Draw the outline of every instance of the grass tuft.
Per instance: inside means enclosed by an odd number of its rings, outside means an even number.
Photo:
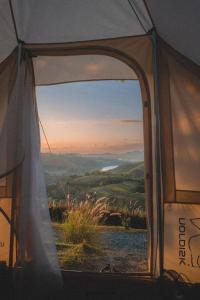
[[[65,242],[75,244],[85,243],[95,244],[97,240],[97,232],[96,227],[99,221],[102,217],[106,209],[106,205],[105,198],[101,198],[95,201],[91,199],[79,202],[78,204],[73,204],[67,214],[66,220],[63,226],[65,238]]]

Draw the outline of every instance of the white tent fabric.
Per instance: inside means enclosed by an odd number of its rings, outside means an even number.
[[[193,205],[177,204],[173,204],[165,204],[164,208],[165,212],[164,225],[164,268],[167,270],[174,270],[180,274],[186,282],[199,282],[200,266],[199,246],[200,242],[200,217],[200,205]]]
[[[174,96],[172,99],[173,134],[174,138],[175,166],[176,190],[196,191],[200,191],[200,170],[199,166],[200,156],[200,141],[199,137],[200,129],[200,118],[199,114],[200,108],[200,99],[199,95],[200,89],[200,79],[198,75],[192,72],[188,77],[188,69],[182,64],[178,63],[175,59],[171,58],[169,61],[169,67],[172,74],[170,84],[171,92]]]
[[[107,56],[103,55],[78,55],[74,56],[39,56],[33,59],[34,68],[35,76],[35,81],[36,85],[41,85],[63,83],[78,81],[97,80],[124,80],[122,79],[132,80],[137,79],[137,76],[133,70],[129,66],[118,60],[112,57]]]
[[[144,34],[145,32],[130,5],[129,1],[117,0],[100,0],[87,0],[83,1],[79,0],[68,1],[64,0],[45,0],[41,1],[29,0],[18,0],[13,2],[13,7],[15,14],[19,37],[19,38],[27,43],[50,43],[69,42],[117,37]],[[149,28],[147,14],[145,19],[148,32]]]
[[[102,39],[145,34],[152,27],[150,19],[145,9],[144,4],[137,0],[137,5],[135,5],[133,0],[128,1],[120,0],[87,0],[83,1],[79,0],[58,0],[45,0],[41,1],[37,0],[19,0],[13,1],[11,0],[18,37],[21,40],[26,43],[60,43]],[[16,41],[12,18],[10,16],[8,1],[4,0],[0,0],[1,13],[0,20],[0,39],[4,45],[0,52],[0,61],[10,54],[16,43]],[[136,17],[133,7],[139,12]],[[144,24],[141,23],[137,16],[142,18]],[[6,34],[8,28],[12,28],[8,34]],[[14,38],[15,44],[12,44]]]
[[[11,231],[15,233],[13,240],[15,244],[12,248],[14,256],[11,262],[9,259],[9,266],[23,267],[25,271],[32,280],[32,293],[36,295],[46,288],[45,283],[47,279],[52,288],[61,283],[61,276],[58,264],[54,238],[54,234],[52,230],[48,208],[48,204],[43,173],[40,158],[40,137],[34,83],[34,77],[31,59],[26,55],[21,57],[19,48],[18,63],[16,63],[17,58],[16,51],[11,56],[1,71],[4,77],[1,81],[1,87],[6,84],[7,88],[1,97],[1,102],[6,102],[1,130],[0,141],[0,176],[6,172],[10,172],[10,176],[5,176],[7,183],[7,188],[10,192],[12,200],[11,202],[13,213],[11,220],[12,227]],[[4,209],[3,204],[9,216],[11,212],[4,198],[4,202],[0,201],[0,206]],[[4,239],[5,246],[11,250],[12,240]],[[0,225],[5,226],[5,218],[0,217]],[[9,66],[12,65],[12,70]]]
[[[5,0],[1,0],[0,3],[0,62],[4,60],[14,49],[17,45],[18,44],[15,33],[9,4],[9,1]]]
[[[155,0],[146,0],[153,20],[156,28],[160,36],[168,43],[178,51],[198,64],[200,64],[200,43],[199,39],[200,25],[199,18],[200,4],[200,0],[192,0],[188,1],[180,0],[169,0],[165,1]]]

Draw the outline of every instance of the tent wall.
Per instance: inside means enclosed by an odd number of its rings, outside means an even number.
[[[199,252],[200,242],[200,171],[200,123],[199,119],[200,111],[200,68],[187,59],[176,52],[160,40],[159,45],[159,94],[161,113],[160,119],[161,127],[161,135],[162,141],[161,146],[162,154],[163,188],[164,210],[164,269],[173,269],[182,275],[186,281],[199,282],[200,274],[200,256]]]
[[[13,172],[8,174],[9,168],[8,158],[9,154],[8,153],[10,145],[9,144],[11,136],[4,136],[4,144],[1,144],[0,163],[0,216],[0,260],[2,264],[6,264],[7,266],[11,266],[15,263],[16,257],[16,243],[14,243],[16,237],[13,235],[12,220],[13,196],[12,190],[13,188]],[[2,137],[4,129],[4,125],[6,118],[8,108],[8,104],[10,96],[16,80],[16,72],[17,60],[16,51],[2,63],[0,65],[0,126],[0,136]]]
[[[199,283],[200,281],[200,257],[199,252],[200,246],[200,209],[199,205],[188,204],[172,203],[165,203],[164,208],[164,269],[169,270],[173,270],[180,274],[186,282]]]
[[[199,136],[200,130],[199,112],[200,110],[200,68],[176,52],[160,40],[159,59],[159,92],[161,112],[161,129],[162,145],[164,198],[165,202],[174,202],[199,203],[200,195],[200,142]]]

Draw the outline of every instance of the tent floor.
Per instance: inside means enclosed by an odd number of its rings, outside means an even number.
[[[30,289],[24,287],[23,295],[26,297],[17,296],[18,292],[13,287],[12,280],[10,274],[12,272],[5,274],[1,274],[0,279],[0,299],[5,300],[81,300],[128,300],[132,299],[137,300],[173,300],[177,299],[186,300],[193,300],[200,299],[200,285],[187,285],[183,283],[176,284],[178,283],[164,279],[160,279],[156,280],[151,278],[139,276],[141,277],[116,274],[106,274],[73,272],[63,271],[64,284],[63,289],[54,293],[48,293],[51,287],[47,287],[47,296],[42,296],[32,297],[32,293]]]
[[[65,284],[63,293],[64,297],[60,299],[77,300],[127,300],[133,299],[136,300],[176,300],[174,299],[191,300],[200,299],[200,285],[187,285],[183,283],[178,284],[172,281],[165,279],[153,279],[149,277],[138,276],[138,277],[132,275],[108,274],[98,274],[70,272],[63,271],[63,275]]]

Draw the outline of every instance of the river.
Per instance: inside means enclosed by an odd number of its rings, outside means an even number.
[[[114,165],[110,166],[104,167],[100,170],[103,172],[109,171],[114,169],[118,167],[118,165]]]

